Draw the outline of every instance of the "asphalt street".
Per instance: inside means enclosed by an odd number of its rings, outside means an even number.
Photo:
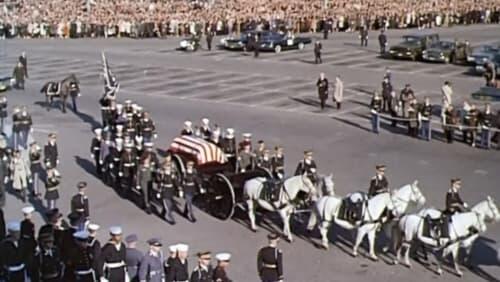
[[[252,132],[255,140],[263,139],[270,148],[281,143],[285,148],[287,173],[291,174],[305,149],[313,149],[320,173],[334,173],[336,194],[344,195],[359,190],[366,191],[376,163],[385,163],[391,188],[398,188],[417,179],[430,207],[442,208],[451,177],[461,177],[463,182],[463,196],[471,205],[483,200],[489,195],[500,201],[498,167],[500,152],[471,148],[461,143],[444,144],[440,128],[436,128],[435,138],[431,143],[407,137],[405,128],[393,129],[383,123],[380,135],[371,134],[368,107],[372,90],[379,89],[386,66],[392,70],[394,84],[398,89],[410,82],[420,100],[427,94],[435,104],[440,102],[440,87],[445,80],[452,81],[456,96],[453,104],[458,105],[483,84],[483,79],[470,74],[465,66],[389,60],[378,58],[377,32],[371,32],[369,46],[361,49],[356,33],[334,34],[324,43],[323,64],[315,66],[312,45],[301,51],[289,51],[278,54],[264,53],[256,60],[249,54],[217,50],[188,53],[176,51],[180,38],[137,40],[128,39],[28,40],[0,41],[0,70],[2,75],[10,75],[15,61],[22,51],[27,51],[30,78],[25,91],[10,91],[8,95],[10,110],[15,105],[27,105],[34,119],[34,138],[44,145],[48,132],[57,131],[61,159],[60,168],[63,177],[58,206],[64,211],[69,211],[69,199],[76,191],[76,183],[80,180],[88,181],[92,220],[103,227],[99,237],[106,241],[108,226],[121,224],[126,234],[137,233],[144,248],[146,240],[154,236],[161,237],[165,245],[178,242],[190,243],[192,255],[198,250],[228,251],[234,254],[228,275],[235,281],[257,281],[256,256],[258,248],[265,244],[268,230],[279,230],[281,225],[274,215],[266,214],[257,233],[251,232],[246,214],[239,210],[233,219],[222,222],[196,209],[197,221],[194,225],[176,213],[177,224],[173,227],[156,216],[146,214],[132,203],[123,199],[96,178],[89,150],[93,128],[100,125],[100,111],[98,102],[103,90],[100,52],[105,51],[111,66],[121,84],[118,100],[133,99],[150,111],[158,129],[157,148],[165,149],[180,132],[184,120],[189,119],[196,124],[204,116],[224,128],[234,127],[238,134]],[[351,234],[334,227],[331,237],[332,246],[328,252],[317,248],[320,233],[316,232],[311,237],[304,232],[304,225],[298,217],[292,224],[296,240],[292,243],[281,242],[285,258],[285,278],[291,282],[316,281],[438,281],[494,281],[500,277],[500,264],[496,259],[500,236],[500,224],[488,226],[488,230],[475,242],[472,255],[473,267],[466,269],[463,279],[456,277],[449,266],[441,277],[434,274],[427,265],[415,262],[412,269],[392,265],[387,255],[381,254],[381,261],[374,262],[362,256],[356,258],[350,257]],[[39,90],[46,81],[63,79],[68,73],[75,73],[81,82],[82,95],[79,99],[79,113],[63,113],[57,108],[46,110]],[[345,90],[342,110],[333,109],[332,101],[325,111],[319,111],[315,83],[321,71],[332,81],[337,74],[343,78]],[[499,26],[471,26],[433,30],[446,39],[468,39],[472,45],[496,41],[500,36]],[[9,194],[5,211],[7,219],[21,218],[22,202]],[[414,31],[388,31],[389,44],[395,44],[401,35]],[[33,201],[38,213],[44,210],[39,202]],[[194,267],[197,259],[190,257],[190,268]],[[37,223],[42,224],[41,217],[37,214]]]

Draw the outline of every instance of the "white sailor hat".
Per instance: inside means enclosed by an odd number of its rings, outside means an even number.
[[[23,214],[30,214],[35,210],[33,206],[27,206],[23,208],[22,209]]]
[[[122,109],[123,107],[123,105],[121,104],[116,104],[116,108],[118,109]]]
[[[231,135],[231,137],[234,133],[234,129],[232,128],[227,128],[226,131],[227,135]]]
[[[88,231],[82,230],[80,231],[76,231],[78,232],[73,233],[73,237],[76,239],[80,240],[84,240],[88,239],[89,235],[90,235]]]
[[[187,127],[191,127],[192,126],[192,122],[188,120],[184,122],[184,125]]]
[[[209,119],[207,118],[202,118],[202,120],[201,120],[203,124],[207,125],[208,123],[209,125]]]
[[[220,136],[221,134],[221,133],[220,129],[217,129],[215,130],[211,133],[215,136]]]
[[[17,221],[12,221],[7,224],[7,230],[11,232],[19,232],[20,230],[20,223]]]
[[[17,113],[21,111],[20,107],[19,106],[15,106],[14,109],[14,113]]]
[[[229,261],[231,257],[231,254],[229,253],[220,253],[215,256],[218,261]]]
[[[168,248],[171,253],[173,253],[177,252],[177,249],[178,245],[176,244],[172,245],[171,244]]]
[[[102,129],[100,128],[96,128],[95,130],[94,128],[94,133],[97,135],[101,135],[102,131]]]
[[[139,105],[138,104],[135,108],[137,111],[142,112],[143,111],[143,107]]]
[[[153,145],[153,142],[145,142],[144,145],[146,147],[153,147],[154,143]]]
[[[177,251],[182,252],[187,252],[189,248],[190,247],[186,244],[177,244]]]
[[[128,99],[123,102],[126,104],[131,104],[132,102],[132,100]]]
[[[116,124],[116,129],[119,131],[123,130],[124,126],[122,124],[118,124],[117,126]]]
[[[251,138],[252,136],[252,134],[250,133],[244,133],[242,134],[243,138]]]
[[[99,225],[94,223],[90,223],[89,225],[88,223],[87,229],[90,231],[96,231],[100,229],[100,226]]]
[[[122,233],[122,228],[119,226],[111,226],[109,230],[111,235],[121,235]]]

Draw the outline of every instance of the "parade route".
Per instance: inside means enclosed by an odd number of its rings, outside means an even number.
[[[403,127],[393,129],[388,121],[383,121],[380,135],[372,134],[368,108],[372,92],[379,89],[386,66],[392,70],[394,85],[398,91],[409,82],[420,102],[426,95],[437,105],[441,100],[440,87],[445,80],[451,81],[456,95],[453,102],[457,107],[485,82],[481,77],[468,74],[469,67],[383,59],[378,57],[377,33],[372,31],[368,48],[360,48],[356,33],[331,35],[330,39],[324,42],[323,64],[315,66],[312,46],[308,45],[305,50],[262,54],[255,60],[252,54],[216,50],[191,53],[176,51],[180,38],[135,40],[129,39],[31,40],[10,40],[2,43],[1,76],[10,75],[21,51],[27,51],[29,74],[25,91],[8,91],[9,115],[15,105],[27,105],[34,121],[33,137],[42,145],[46,143],[48,132],[57,131],[62,182],[58,207],[68,212],[70,198],[77,192],[76,183],[80,180],[88,181],[91,219],[103,227],[99,234],[102,243],[107,237],[107,226],[121,224],[125,234],[137,233],[143,250],[149,237],[161,237],[165,246],[178,242],[190,243],[190,271],[196,264],[194,253],[200,250],[227,251],[233,254],[229,275],[235,282],[257,282],[256,257],[258,248],[265,244],[268,230],[282,230],[277,216],[260,217],[258,233],[250,231],[247,214],[239,209],[232,220],[220,221],[196,209],[197,223],[191,223],[176,212],[177,225],[171,226],[156,215],[148,215],[131,202],[121,198],[94,175],[94,166],[89,151],[93,128],[99,127],[101,120],[99,100],[103,92],[101,51],[105,52],[111,66],[121,85],[118,100],[134,100],[152,114],[158,131],[155,147],[164,150],[179,133],[185,120],[190,119],[197,125],[203,116],[224,128],[235,127],[237,140],[246,132],[252,132],[254,141],[262,139],[270,149],[281,143],[285,149],[287,175],[292,174],[305,149],[312,149],[321,174],[333,173],[336,193],[342,195],[361,190],[366,192],[376,164],[386,164],[390,188],[395,189],[417,180],[429,207],[443,208],[450,178],[461,177],[463,184],[461,195],[472,206],[490,195],[500,203],[499,174],[500,151],[472,148],[460,142],[445,144],[441,128],[436,128],[432,142],[410,138]],[[500,247],[500,224],[488,225],[488,231],[477,240],[472,251],[472,268],[462,267],[464,278],[455,277],[449,264],[440,278],[425,265],[414,261],[412,269],[392,264],[392,258],[378,250],[381,260],[374,262],[365,257],[366,249],[356,258],[350,257],[352,235],[335,225],[330,235],[331,249],[327,251],[317,248],[320,241],[319,232],[305,233],[306,214],[302,214],[291,224],[295,239],[294,243],[280,242],[284,255],[285,281],[294,282],[351,281],[369,280],[373,282],[392,281],[498,281],[500,273],[497,251]],[[62,79],[70,73],[75,73],[81,83],[82,95],[78,101],[79,112],[62,113],[58,108],[46,109],[40,89],[46,81]],[[473,46],[500,38],[500,27],[483,25],[434,30],[444,38],[468,39]],[[344,82],[344,101],[340,110],[335,109],[330,96],[327,108],[321,112],[315,83],[321,71],[332,83],[339,74]],[[20,219],[23,202],[9,194],[5,210],[6,219]],[[401,35],[418,31],[388,31],[389,44],[397,43]],[[43,213],[43,208],[38,201],[32,201],[38,213]],[[40,215],[36,213],[37,229],[42,223]],[[473,100],[482,111],[483,104]],[[500,109],[500,105],[493,103],[493,108]]]

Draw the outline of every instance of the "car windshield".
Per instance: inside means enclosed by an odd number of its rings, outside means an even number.
[[[404,36],[403,39],[405,43],[411,43],[416,44],[420,43],[420,38],[415,36]]]
[[[436,42],[431,45],[431,48],[437,48],[448,49],[452,48],[454,43],[453,42],[445,41],[439,41],[441,42]]]

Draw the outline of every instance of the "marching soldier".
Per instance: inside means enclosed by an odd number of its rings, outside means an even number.
[[[78,224],[80,230],[82,230],[88,220],[90,215],[89,210],[89,199],[85,194],[87,183],[83,181],[79,181],[77,185],[78,193],[71,198],[71,213],[75,214],[79,217]]]
[[[161,251],[162,244],[159,239],[153,238],[146,241],[149,245],[149,251],[143,258],[140,264],[139,273],[138,275],[139,281],[144,282],[148,281],[151,282],[163,282],[165,278],[165,275],[163,267],[163,255]]]
[[[3,133],[4,133],[4,121],[8,116],[7,108],[8,106],[7,97],[5,96],[1,96],[0,101],[0,132]]]
[[[369,188],[368,197],[371,198],[377,195],[382,193],[389,192],[389,186],[387,178],[385,176],[385,172],[386,166],[384,165],[376,165],[376,175],[370,180],[370,184]]]
[[[45,164],[47,169],[52,168],[56,168],[59,163],[58,154],[58,150],[56,140],[56,134],[51,132],[48,136],[48,142],[44,147],[44,158]]]
[[[176,245],[170,245],[169,248],[169,257],[165,260],[164,265],[164,270],[166,278],[166,282],[172,282],[171,279],[172,265],[173,267],[174,262],[177,258],[177,248],[178,244],[174,244]]]
[[[185,121],[184,123],[184,127],[182,131],[181,130],[181,135],[190,136],[194,135],[194,132],[192,126],[192,122],[190,121]]]
[[[112,120],[114,116],[114,114],[116,110],[116,104],[113,97],[108,95],[100,99],[101,111],[102,124],[103,128],[110,127],[113,125]]]
[[[194,161],[188,161],[186,165],[186,171],[183,178],[182,189],[180,194],[183,194],[185,199],[184,214],[192,223],[196,222],[196,218],[194,217],[193,210],[192,202],[195,195],[198,191],[199,188],[203,194],[203,188],[201,188],[201,184],[197,173],[194,168]]]
[[[418,116],[420,121],[421,127],[421,137],[425,140],[430,141],[432,137],[431,135],[432,131],[430,125],[431,120],[432,116],[432,104],[431,106],[429,97],[425,97],[425,99],[424,103],[421,107]]]
[[[54,237],[46,233],[38,238],[40,243],[40,248],[37,252],[34,259],[34,279],[31,281],[56,282],[62,282],[62,275],[64,266],[60,250],[55,244]]]
[[[260,279],[264,282],[272,282],[283,281],[283,255],[281,250],[277,246],[279,240],[279,236],[274,233],[268,235],[269,245],[260,249],[257,256],[257,266],[258,272]]]
[[[320,41],[319,40],[315,42],[314,46],[315,64],[319,64],[322,63],[321,55],[322,45]]]
[[[101,154],[100,155],[101,145],[102,141],[103,143],[102,134],[102,129],[97,127],[94,131],[95,135],[91,142],[91,146],[90,150],[91,154],[91,158],[94,159],[95,164],[96,168],[96,173],[98,177],[102,177],[102,164],[100,160]]]
[[[235,168],[236,164],[236,155],[237,151],[235,138],[234,133],[234,129],[232,128],[226,128],[226,133],[223,138],[222,143],[222,148],[227,158],[229,163],[231,163]]]
[[[111,132],[107,131],[105,131],[102,138],[103,140],[100,145],[98,160],[100,164],[101,168],[101,176],[104,183],[110,183],[111,178],[111,171],[110,164],[111,166],[113,160],[112,159],[111,152],[113,149],[113,145],[111,139]]]
[[[380,119],[380,112],[382,108],[382,100],[378,92],[376,91],[375,91],[372,98],[370,106],[371,108],[371,115],[372,131],[377,134],[379,133],[380,123],[379,125]]]
[[[173,198],[175,194],[176,189],[180,186],[176,174],[172,170],[172,165],[166,162],[165,162],[161,170],[157,175],[157,179],[159,191],[154,192],[159,199],[160,197],[163,205],[163,211],[164,217],[167,222],[171,224],[175,224],[175,220],[172,214],[174,207],[174,202]],[[149,202],[147,208],[149,210]]]
[[[32,120],[31,116],[28,112],[26,106],[22,106],[21,113],[19,119],[19,132],[21,137],[19,138],[19,142],[23,148],[27,149],[29,134],[32,130]]]
[[[125,150],[122,154],[120,160],[120,164],[119,175],[127,186],[124,195],[134,187],[136,172],[136,155],[131,144],[125,144]],[[118,186],[120,192],[122,190],[122,186]]]
[[[325,74],[324,73],[320,73],[320,76],[316,84],[316,85],[318,89],[318,94],[320,101],[321,106],[321,110],[323,110],[325,106],[325,103],[328,98],[328,90],[329,84],[328,79],[325,78]]]
[[[490,149],[491,147],[491,128],[493,124],[494,119],[494,115],[491,111],[491,106],[488,102],[485,106],[485,110],[482,114],[481,112],[479,118],[481,126],[481,147],[485,149]]]
[[[100,226],[96,224],[92,223],[89,223],[87,227],[88,233],[89,233],[88,242],[89,253],[92,260],[92,268],[94,271],[97,280],[99,280],[102,275],[102,269],[99,269],[99,265],[98,261],[101,256],[101,244],[99,240],[97,238],[97,232],[100,228]]]
[[[129,136],[132,140],[133,139],[136,137],[136,130],[137,126],[133,118],[129,117],[131,118],[127,118],[127,120],[125,124],[125,134]]]
[[[62,253],[63,243],[64,231],[63,224],[62,215],[57,208],[46,212],[46,216],[48,221],[48,223],[42,226],[39,230],[38,234],[38,238],[45,236],[49,236],[53,238],[56,245]]]
[[[198,264],[194,269],[191,274],[190,278],[190,282],[212,282],[213,272],[212,266],[210,262],[211,262],[211,252],[207,251],[203,252],[198,252],[197,257],[198,255]]]
[[[117,138],[116,137],[115,142],[113,147],[111,147],[109,160],[110,158],[110,163],[109,165],[110,171],[113,176],[112,178],[110,177],[114,185],[114,188],[118,190],[119,189],[122,182],[122,177],[120,174],[120,169],[121,157],[124,151],[123,148],[123,139],[121,138]]]
[[[455,179],[451,179],[451,186],[446,195],[446,205],[445,214],[450,215],[450,216],[458,212],[466,212],[468,209],[468,205],[461,198],[459,194],[461,187],[461,179],[457,178],[453,178]]]
[[[93,282],[97,281],[96,273],[93,268],[94,259],[92,257],[88,245],[89,233],[86,231],[78,231],[73,234],[75,246],[70,252],[71,253],[70,258],[71,264],[74,269],[74,273],[75,281],[89,282]]]
[[[255,156],[251,151],[251,145],[247,143],[248,144],[245,144],[243,148],[244,148],[242,152],[239,153],[237,160],[237,167],[236,171],[239,172],[245,172],[249,170],[253,170],[256,160],[255,161]]]
[[[156,138],[156,129],[154,121],[150,118],[150,116],[149,112],[144,112],[143,117],[140,121],[141,137],[142,135],[144,143],[151,142],[153,138]]]
[[[34,211],[34,206],[28,206],[21,209],[24,216],[24,220],[20,224],[20,233],[21,237],[20,239],[24,244],[29,252],[29,256],[35,255],[36,248],[37,246],[37,242],[35,238],[35,225],[32,218],[32,214]]]
[[[184,281],[188,281],[189,279],[188,263],[187,259],[189,246],[185,244],[179,244],[176,246],[177,252],[177,257],[171,261],[169,272],[168,272],[165,280],[169,282]]]
[[[213,281],[216,282],[232,282],[232,280],[228,278],[226,271],[226,269],[229,265],[231,254],[227,253],[220,253],[216,255],[217,262],[218,260],[217,265],[214,271]]]
[[[110,227],[110,240],[106,243],[102,249],[101,256],[99,260],[100,265],[99,269],[105,269],[103,277],[107,279],[110,282],[121,282],[126,281],[126,276],[127,276],[125,263],[126,257],[126,248],[122,242],[122,231],[121,227],[117,226]]]
[[[283,147],[279,146],[275,146],[275,153],[272,158],[272,172],[275,179],[283,180],[285,173],[284,167],[285,161],[283,151]]]
[[[29,156],[30,166],[30,170],[32,178],[31,185],[32,183],[32,188],[33,196],[36,197],[40,197],[41,193],[39,189],[39,184],[40,176],[43,172],[43,168],[41,162],[41,149],[35,141],[30,144]]]
[[[4,274],[4,280],[11,282],[23,282],[27,281],[28,269],[27,270],[28,257],[25,255],[29,252],[20,237],[20,222],[9,222],[7,225],[8,236],[0,243],[0,268]]]
[[[138,273],[140,264],[144,256],[142,252],[138,250],[136,246],[138,241],[138,238],[136,234],[130,234],[124,239],[127,244],[126,253],[126,264],[129,277],[131,282],[139,282]]]
[[[137,188],[137,190],[142,191],[143,200],[143,204],[145,209],[148,214],[150,213],[149,202],[149,196],[152,186],[153,174],[156,169],[153,163],[152,157],[147,154],[143,154],[139,162]]]
[[[311,174],[311,175],[316,173],[311,170],[317,170],[317,167],[315,162],[313,159],[313,153],[311,150],[308,150],[304,151],[304,159],[300,161],[297,167],[294,176],[298,175]]]

